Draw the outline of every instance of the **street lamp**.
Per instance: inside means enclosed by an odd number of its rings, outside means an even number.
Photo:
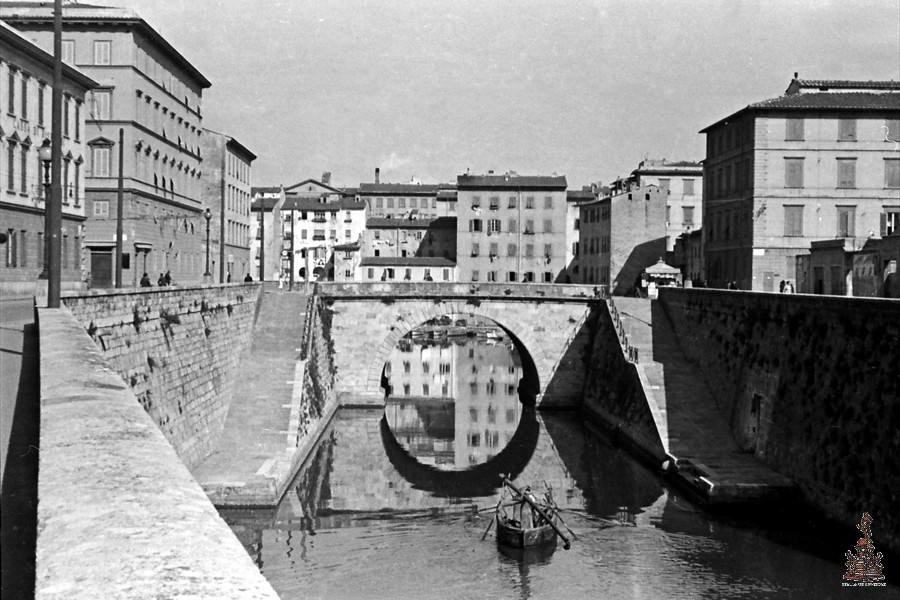
[[[38,156],[44,168],[44,174],[43,183],[45,207],[45,216],[48,212],[51,198],[51,184],[50,171],[52,159],[52,149],[50,140],[45,139],[38,151]],[[50,270],[50,259],[51,255],[50,246],[51,233],[49,219],[45,219],[44,252],[44,259],[43,270],[39,277],[41,279],[48,279]]]
[[[206,220],[206,269],[204,275],[205,282],[212,276],[209,268],[210,252],[210,222],[212,215],[210,208],[208,206],[204,211],[203,215]]]

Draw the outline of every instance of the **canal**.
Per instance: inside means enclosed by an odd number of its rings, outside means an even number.
[[[222,510],[222,515],[283,600],[322,598],[448,599],[603,598],[838,598],[855,591],[878,597],[900,597],[897,587],[842,590],[843,555],[856,541],[852,532],[834,530],[802,513],[733,517],[705,513],[586,425],[576,412],[539,412],[521,401],[531,384],[514,344],[492,324],[459,314],[427,325],[400,341],[384,368],[385,406],[380,409],[340,409],[276,511]],[[574,540],[570,551],[560,545],[523,554],[497,546],[491,524],[501,487],[500,472],[543,493],[549,487]]]

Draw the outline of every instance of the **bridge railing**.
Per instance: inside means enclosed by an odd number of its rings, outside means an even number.
[[[628,361],[636,364],[639,363],[639,355],[638,348],[631,345],[620,315],[611,295],[606,295],[605,299],[607,303],[614,328],[615,329],[624,354]]]
[[[593,298],[605,297],[608,289],[604,286],[597,286],[573,284],[532,283],[436,282],[382,282],[321,282],[317,284],[317,293],[325,297],[357,298],[482,298],[526,299],[531,300],[544,298],[559,301],[583,301]]]

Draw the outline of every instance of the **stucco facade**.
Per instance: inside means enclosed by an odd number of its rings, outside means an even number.
[[[632,177],[637,186],[655,185],[668,193],[666,209],[667,252],[673,252],[678,236],[700,229],[702,225],[702,212],[703,166],[700,162],[682,161],[648,160],[640,161],[638,168],[631,173]]]
[[[629,295],[634,292],[635,283],[644,269],[655,264],[666,253],[666,223],[665,216],[668,194],[655,185],[636,187],[629,185],[621,191],[595,201],[585,203],[580,206],[580,283],[608,285],[614,294]]]
[[[205,128],[201,140],[201,148],[204,158],[204,169],[202,173],[202,200],[204,208],[209,207],[212,214],[212,224],[210,241],[211,271],[216,281],[222,283],[240,280],[254,268],[250,253],[251,227],[251,165],[257,156],[234,138]]]
[[[282,255],[284,251],[283,242],[282,208],[285,198],[284,190],[280,188],[252,188],[250,235],[250,255],[254,265],[253,278],[261,281],[276,280],[281,276]]]
[[[99,83],[86,100],[85,207],[87,211],[84,236],[89,258],[85,259],[91,287],[109,287],[113,284],[119,165],[119,131],[123,130],[124,148],[121,167],[124,181],[123,217],[124,229],[123,284],[136,286],[142,272],[158,273],[170,271],[175,282],[199,281],[203,272],[203,228],[201,189],[202,92],[211,83],[139,15],[126,9],[67,4],[63,9],[63,52],[65,60]],[[52,49],[52,5],[0,5],[0,18],[27,35],[44,49]]]
[[[564,176],[521,176],[513,173],[489,175],[459,175],[457,182],[457,258],[460,281],[517,283],[522,282],[565,283],[567,274],[568,241],[566,180]]]
[[[38,157],[40,146],[51,139],[53,56],[0,20],[0,232],[6,240],[0,245],[3,256],[0,260],[0,291],[5,295],[32,295],[45,261],[45,181],[49,181],[49,174]],[[62,288],[81,288],[85,282],[83,246],[85,211],[85,96],[97,83],[70,65],[63,65],[62,205],[61,284]]]
[[[900,226],[900,151],[890,132],[900,130],[900,82],[808,82],[794,78],[787,95],[753,104],[702,130],[707,135],[707,150],[704,162],[703,231],[706,273],[711,285],[723,287],[733,280],[741,290],[777,291],[780,280],[795,281],[796,256],[809,250],[811,241],[844,237],[852,247],[861,247],[867,238],[890,234]]]

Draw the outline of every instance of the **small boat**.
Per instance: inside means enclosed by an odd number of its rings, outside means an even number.
[[[570,549],[570,541],[559,528],[558,508],[552,498],[552,493],[549,489],[539,501],[529,486],[521,490],[504,476],[503,481],[505,488],[511,492],[511,498],[506,498],[504,494],[497,506],[496,519],[496,538],[498,544],[509,547],[522,548],[556,544],[557,537],[562,538],[565,550]]]

